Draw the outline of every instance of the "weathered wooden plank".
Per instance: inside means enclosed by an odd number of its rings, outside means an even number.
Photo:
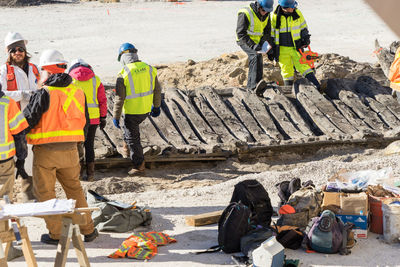
[[[336,99],[333,99],[332,101],[335,105],[336,107],[347,120],[356,128],[360,131],[368,129],[370,129],[366,123],[362,120],[345,104],[340,100]]]
[[[150,120],[153,124],[165,138],[167,141],[169,143],[176,147],[183,146],[181,145],[186,145],[187,143],[179,133],[172,123],[166,115],[164,111],[161,111],[160,116],[156,117],[157,118],[149,117]]]
[[[327,90],[328,94],[336,96],[345,104],[352,109],[355,114],[362,120],[372,129],[382,131],[389,129],[379,118],[376,113],[363,103],[359,97],[355,92],[355,81],[350,81],[343,79],[328,79]]]
[[[279,131],[273,121],[273,119],[266,109],[264,105],[255,94],[244,91],[238,88],[233,91],[234,98],[235,97],[244,104],[246,109],[248,109],[252,116],[254,117],[258,124],[268,136],[270,136],[272,140],[276,140],[276,141],[284,139],[283,135]]]
[[[273,90],[269,90],[267,96],[268,97],[280,104],[289,116],[291,120],[297,128],[298,129],[306,136],[314,136],[314,134],[312,131],[310,127],[304,119],[297,110],[296,108],[285,95],[282,95],[277,93]]]
[[[357,132],[358,130],[350,124],[347,120],[336,108],[332,103],[321,94],[312,86],[304,84],[299,84],[299,91],[307,95],[308,99],[310,99],[314,104],[336,127],[346,134],[351,135]]]
[[[298,130],[287,115],[286,113],[275,100],[268,100],[263,98],[259,98],[266,106],[269,111],[276,120],[282,129],[290,139],[300,139],[306,137],[302,132]]]
[[[193,131],[188,123],[188,122],[184,115],[180,112],[179,108],[173,100],[169,97],[165,97],[164,102],[170,115],[171,116],[173,121],[176,125],[184,139],[190,144],[193,145],[199,145],[201,142],[194,132]],[[166,95],[168,95],[168,92],[166,92]]]
[[[186,223],[187,225],[192,226],[200,226],[212,224],[217,223],[219,219],[223,212],[223,210],[219,210],[221,211],[216,211],[190,216],[185,217]]]
[[[379,40],[375,40],[376,55],[380,64],[381,68],[386,76],[387,78],[389,73],[390,67],[394,59],[395,54],[394,56],[395,51],[390,51],[390,49],[385,48],[381,47],[378,41]]]
[[[215,92],[213,88],[209,87],[205,87],[196,91],[199,98],[202,97],[209,103],[212,109],[221,120],[230,133],[240,140],[247,142],[252,142],[254,141],[245,127],[234,115],[223,101],[219,95]]]
[[[392,113],[394,115],[399,119],[400,119],[400,105],[398,101],[390,95],[382,94],[377,94],[379,95],[375,95],[375,99],[388,108]]]
[[[241,101],[236,98],[232,97],[225,100],[230,106],[231,104],[232,109],[234,109],[237,115],[246,127],[250,132],[255,140],[258,142],[265,142],[272,139],[271,138],[271,137],[266,134],[259,126],[250,113],[246,110]]]
[[[237,137],[232,135],[225,126],[222,122],[220,118],[215,114],[213,110],[211,110],[203,97],[194,97],[193,100],[194,103],[198,109],[202,116],[207,122],[215,133],[217,133],[220,139],[223,143],[228,143],[228,142],[233,140],[237,140]]]
[[[395,128],[400,126],[400,122],[396,116],[385,106],[376,100],[370,97],[366,97],[365,99],[372,110],[376,112],[380,117],[390,128]]]

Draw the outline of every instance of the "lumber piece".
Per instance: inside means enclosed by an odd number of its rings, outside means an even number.
[[[188,96],[184,95],[186,94],[181,91],[176,89],[174,90],[169,90],[168,94],[165,95],[168,97],[173,101],[174,101],[177,106],[180,110],[182,114],[186,117],[187,121],[194,133],[198,136],[199,140],[208,144],[222,143],[221,137],[216,133],[212,129],[196,110],[193,106]]]
[[[365,99],[371,109],[376,112],[385,123],[392,129],[400,126],[400,122],[398,118],[385,106],[376,100],[370,97],[366,97]]]
[[[355,81],[351,81],[343,79],[329,79],[327,85],[327,91],[329,95],[334,95],[350,108],[351,108],[356,115],[368,125],[371,129],[381,131],[387,130],[388,128],[379,118],[377,114],[364,104],[360,98],[355,92]]]
[[[336,108],[330,101],[317,91],[317,89],[313,86],[305,84],[300,82],[299,85],[299,91],[305,94],[311,102],[313,102],[317,109],[323,113],[330,121],[334,125],[344,133],[348,135],[351,135],[357,132],[358,130],[350,124],[347,120]]]
[[[245,107],[250,113],[254,118],[258,124],[263,130],[272,140],[277,141],[285,139],[282,134],[274,123],[272,116],[269,114],[264,105],[255,94],[248,92],[242,90],[237,87],[233,92],[234,97],[235,97],[244,104]]]
[[[150,121],[152,122],[154,126],[165,139],[166,141],[176,147],[183,145],[188,144],[187,142],[181,135],[177,130],[173,124],[169,119],[165,113],[164,109],[160,112],[160,116],[153,118],[154,117],[149,117]],[[161,101],[164,102],[164,100]]]
[[[296,127],[306,136],[314,136],[314,134],[311,129],[310,127],[305,120],[298,111],[292,102],[284,95],[279,94],[277,93],[273,90],[268,90],[267,96],[281,105],[282,107],[288,115],[295,126]]]
[[[399,119],[400,119],[400,106],[399,102],[390,95],[382,94],[377,94],[379,95],[375,95],[375,99],[381,103],[383,105],[389,109],[392,113],[394,115]]]
[[[193,99],[193,103],[194,103],[199,113],[208,124],[211,128],[219,137],[219,138],[222,142],[223,143],[227,143],[233,140],[237,140],[236,136],[232,135],[222,122],[220,118],[215,114],[213,110],[212,111],[203,97],[194,97]]]
[[[190,216],[185,217],[186,224],[190,226],[200,226],[212,224],[217,223],[223,212],[223,210],[219,210],[219,211],[210,212],[196,215]]]
[[[291,139],[301,139],[307,137],[300,131],[299,131],[291,121],[286,112],[280,107],[279,103],[274,100],[268,100],[264,98],[260,98],[261,102],[263,102],[266,106],[266,107],[274,118],[276,119],[277,124],[279,124],[283,132]]]
[[[209,104],[211,108],[221,120],[230,133],[238,139],[242,141],[248,142],[252,142],[253,140],[245,126],[237,119],[220,97],[215,91],[212,87],[205,87],[196,91],[198,98],[203,97]]]
[[[375,40],[375,48],[377,52],[376,53],[377,58],[382,70],[384,73],[387,78],[388,76],[390,68],[395,56],[395,51],[391,51],[391,50],[380,46],[378,40]]]
[[[233,97],[226,99],[227,104],[231,106],[231,109],[233,109],[241,121],[245,126],[251,134],[254,139],[258,142],[262,143],[272,139],[271,138],[271,137],[267,135],[257,123],[251,114],[246,110],[244,106],[240,100],[234,97]]]

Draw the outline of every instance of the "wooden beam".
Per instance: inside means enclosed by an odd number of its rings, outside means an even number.
[[[222,214],[223,210],[219,210],[221,211],[217,211],[200,214],[191,216],[188,216],[184,219],[186,220],[186,224],[190,226],[200,226],[212,224],[217,223]]]

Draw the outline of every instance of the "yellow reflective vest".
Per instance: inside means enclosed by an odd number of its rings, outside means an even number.
[[[15,145],[13,135],[17,134],[29,126],[25,118],[19,109],[16,102],[12,99],[6,96],[2,96],[0,99],[0,160],[4,160],[8,159],[12,157],[16,154]]]
[[[277,14],[274,12],[271,19],[271,36],[274,38],[276,46],[280,44],[279,39],[280,33],[290,32],[293,40],[293,46],[296,47],[295,41],[300,40],[301,38],[301,30],[307,28],[307,24],[302,14],[299,9],[295,9],[295,11],[293,12],[297,12],[299,18],[295,20],[293,20],[292,16],[289,16],[286,21],[286,19],[282,14],[281,17],[281,21],[280,26],[281,27],[277,28]]]
[[[259,19],[253,10],[250,5],[249,6],[242,8],[238,11],[238,15],[240,13],[244,13],[246,16],[249,22],[247,33],[252,41],[257,45],[260,41],[264,33],[264,29],[267,25],[270,19],[270,15],[268,13],[268,17],[263,21],[260,21]],[[237,42],[239,40],[238,36],[237,38]]]
[[[150,112],[153,102],[153,94],[157,72],[156,68],[153,67],[143,62],[135,62],[124,65],[119,74],[123,77],[126,90],[126,95],[123,108],[125,114],[145,114]]]
[[[96,119],[100,118],[100,114],[99,103],[97,98],[98,92],[98,87],[100,86],[101,82],[100,78],[99,77],[95,75],[94,77],[86,81],[81,81],[74,79],[73,78],[73,83],[84,91],[88,108],[89,115],[90,119]]]
[[[50,86],[46,87],[49,92],[50,98],[50,102],[48,110],[43,114],[38,124],[26,135],[27,141],[30,144],[35,145],[60,142],[77,142],[84,141],[84,127],[86,123],[85,110],[85,96],[83,91],[72,83],[66,87],[54,87]]]

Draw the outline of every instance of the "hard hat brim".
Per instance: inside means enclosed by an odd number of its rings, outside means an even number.
[[[43,65],[40,65],[40,67],[53,65],[60,64],[66,64],[69,62],[65,60],[61,61],[59,61],[49,62]]]

